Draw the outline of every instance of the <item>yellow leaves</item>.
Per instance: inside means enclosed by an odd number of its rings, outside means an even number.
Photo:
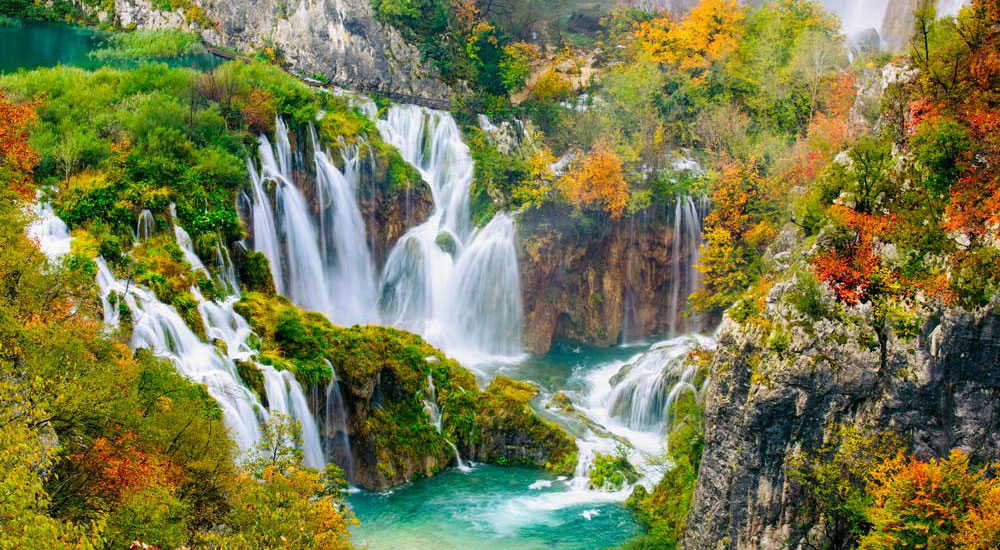
[[[572,83],[553,68],[550,69],[537,78],[531,87],[530,94],[533,98],[542,100],[555,101],[560,101],[568,98],[572,91]]]
[[[614,219],[620,218],[628,203],[629,196],[627,182],[625,181],[621,159],[611,146],[605,142],[597,142],[584,158],[573,166],[568,173],[560,179],[559,184],[567,198],[576,206],[600,206]]]
[[[868,490],[873,500],[866,513],[873,529],[861,541],[861,549],[878,550],[899,547],[926,548],[995,548],[1000,539],[1000,485],[996,479],[989,479],[984,476],[985,469],[971,469],[969,456],[958,450],[953,450],[947,459],[935,459],[925,462],[904,456],[901,452],[878,467],[869,480]]]
[[[529,160],[529,177],[516,187],[513,192],[514,198],[523,204],[533,207],[539,207],[549,198],[554,188],[555,177],[550,166],[556,162],[556,158],[550,149],[543,144]]]
[[[723,59],[736,50],[742,33],[741,24],[746,13],[736,0],[702,0],[684,19],[677,23],[664,16],[642,24],[635,34],[645,55],[658,62],[678,65],[680,69],[698,72],[707,69],[715,62]]]

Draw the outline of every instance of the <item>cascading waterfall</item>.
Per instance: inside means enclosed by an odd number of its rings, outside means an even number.
[[[67,226],[60,218],[56,216],[50,204],[39,202],[32,207],[34,219],[27,228],[28,237],[37,242],[40,250],[51,260],[57,260],[69,253],[72,240]]]
[[[698,288],[701,283],[701,274],[696,268],[700,253],[702,234],[702,212],[689,195],[676,199],[670,248],[671,254],[671,296],[669,316],[669,328],[671,337],[677,336],[684,305],[689,294]],[[680,289],[686,289],[683,294]]]
[[[173,307],[160,302],[152,292],[127,281],[120,281],[114,277],[103,258],[97,258],[98,273],[97,280],[106,320],[111,326],[118,326],[119,312],[117,300],[123,300],[132,314],[132,347],[148,349],[156,355],[170,360],[181,374],[198,383],[205,385],[209,393],[220,405],[226,425],[241,448],[250,449],[260,438],[259,419],[255,411],[259,406],[259,402],[251,391],[241,384],[233,362],[212,345],[204,343],[191,330]]]
[[[193,270],[203,271],[207,274],[207,270],[194,250],[194,246],[190,236],[181,226],[177,224],[176,206],[172,202],[169,207],[169,211],[173,222],[173,228],[176,242],[181,249],[185,260],[191,265]]]
[[[325,456],[333,458],[335,463],[341,465],[347,479],[352,479],[353,473],[353,459],[350,448],[350,438],[347,427],[347,413],[341,389],[334,370],[334,376],[326,388],[325,393],[324,426],[327,433],[324,450]]]
[[[398,148],[405,160],[417,169],[430,188],[435,208],[427,221],[406,231],[389,253],[382,273],[377,277],[357,199],[361,160],[358,148],[342,148],[345,169],[341,172],[322,148],[313,129],[309,127],[316,178],[312,207],[292,177],[293,154],[286,125],[278,119],[274,146],[264,135],[259,138],[260,173],[250,160],[251,190],[241,201],[251,217],[253,247],[269,258],[277,290],[302,307],[323,313],[341,325],[377,322],[413,331],[467,363],[477,363],[489,358],[519,355],[522,317],[512,216],[501,213],[479,231],[471,228],[468,201],[474,163],[451,115],[414,106],[393,106],[377,125],[384,140]],[[273,201],[267,188],[273,185]]]
[[[691,380],[694,374],[693,366],[686,360],[688,353],[696,347],[710,347],[711,341],[704,337],[694,335],[673,339],[656,344],[647,351],[621,366],[613,376],[605,382],[603,375],[598,377],[602,390],[593,394],[592,406],[606,412],[606,416],[633,430],[648,432],[661,432],[669,428],[669,413],[678,396],[685,390],[692,389]]]
[[[423,401],[425,411],[431,419],[431,423],[439,433],[442,433],[442,417],[440,409],[437,402],[437,395],[432,376],[429,373],[427,378],[428,386],[428,398]],[[463,461],[456,445],[448,439],[443,437],[445,441],[453,450],[455,455],[457,468],[461,471],[466,472],[472,470]]]
[[[468,197],[473,175],[473,161],[454,120],[450,115],[413,106],[394,105],[377,125],[384,140],[398,148],[404,159],[417,169],[430,187],[435,209],[427,221],[409,230],[390,251],[382,277],[380,308],[383,321],[415,331],[465,362],[474,364],[491,357],[520,354],[521,310],[513,220],[509,215],[499,214],[485,227],[473,233],[470,228]]]
[[[241,196],[244,203],[249,204],[252,218],[252,234],[253,248],[262,253],[267,257],[272,278],[277,292],[284,294],[283,278],[281,274],[281,254],[279,246],[274,214],[271,206],[271,202],[265,189],[265,180],[258,172],[255,164],[248,157],[247,162],[251,186],[251,197]],[[266,149],[273,158],[269,143],[266,147],[261,142],[261,148]],[[266,138],[262,136],[262,141],[266,142]],[[262,154],[262,161],[266,157]]]
[[[310,125],[316,169],[316,194],[319,207],[319,236],[324,263],[327,283],[335,293],[331,310],[327,313],[334,322],[347,326],[375,321],[375,270],[366,239],[366,227],[357,204],[357,191],[359,155],[359,147],[352,147],[344,157],[345,170],[342,174],[324,153],[314,130]]]
[[[136,241],[139,242],[149,239],[155,231],[155,220],[152,213],[147,209],[143,209],[140,214],[137,220],[136,231]]]
[[[520,298],[520,284],[516,261],[514,220],[510,214],[499,213],[483,228],[474,233],[470,245],[466,247],[456,263],[452,277],[454,290],[447,304],[447,326],[454,329],[447,333],[444,347],[467,358],[483,351],[492,355],[514,356],[520,353],[520,338],[523,322]]]

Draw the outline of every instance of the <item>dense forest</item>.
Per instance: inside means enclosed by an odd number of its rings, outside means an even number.
[[[713,334],[719,341],[683,349],[678,381],[666,363],[653,370],[660,398],[654,431],[659,453],[649,453],[596,418],[593,406],[568,390],[549,391],[548,372],[528,378],[459,361],[433,325],[381,322],[406,299],[392,273],[398,248],[417,255],[412,218],[449,219],[432,161],[444,123],[424,113],[413,153],[387,129],[403,114],[389,96],[341,90],[332,74],[298,68],[295,55],[266,40],[246,49],[211,47],[228,57],[205,69],[169,64],[178,56],[207,55],[203,38],[221,29],[211,7],[195,1],[151,3],[152,9],[179,15],[177,29],[126,28],[106,3],[0,1],[0,26],[49,21],[105,27],[110,34],[91,55],[101,68],[31,67],[0,76],[0,548],[351,548],[356,525],[349,487],[383,491],[473,461],[583,479],[582,492],[621,495],[635,529],[608,539],[624,549],[697,548],[695,507],[736,497],[711,492],[702,459],[727,426],[714,425],[728,378],[745,370],[750,397],[784,389],[806,358],[810,375],[835,377],[864,361],[823,351],[828,343],[872,360],[865,373],[884,387],[904,387],[922,376],[909,366],[946,316],[994,317],[1000,283],[1000,6],[993,0],[972,0],[954,16],[939,16],[932,2],[916,3],[908,46],[897,52],[843,35],[839,17],[812,0],[707,0],[667,10],[564,0],[373,0],[365,5],[378,29],[393,29],[449,90],[450,115],[471,159],[468,193],[460,202],[472,224],[434,232],[428,241],[458,269],[474,261],[478,239],[513,215],[518,241],[503,258],[539,263],[566,241],[579,249],[621,228],[674,227],[661,262],[680,257],[681,208],[689,203],[699,224],[685,287],[675,266],[671,291],[684,307],[659,325]],[[1000,491],[990,450],[959,445],[933,453],[899,422],[872,423],[860,399],[777,452],[781,458],[781,520],[798,548],[1000,548]],[[261,203],[287,224],[295,185],[322,224],[327,173],[355,179],[361,239],[379,279],[378,319],[343,324],[290,292],[296,260],[276,260],[262,245]],[[504,290],[456,285],[448,293],[475,295],[460,323],[509,316]],[[234,381],[251,416],[249,445],[234,428],[230,398],[215,376]],[[187,334],[225,374],[205,374],[184,361]],[[53,255],[37,216],[66,224],[67,249]],[[159,305],[174,313],[185,332],[145,335]],[[273,379],[319,421],[275,408]],[[213,316],[212,303],[245,325],[238,348]],[[592,311],[602,310],[611,291],[574,297]],[[634,359],[607,383],[620,385],[642,365]],[[982,408],[997,408],[992,382],[983,381]],[[719,548],[753,547],[735,534],[716,541]],[[580,430],[612,445],[590,450]],[[323,444],[321,461],[311,457],[310,437]],[[285,171],[268,177],[268,156]],[[320,237],[318,250],[346,246]],[[618,339],[595,331],[589,343]],[[963,418],[940,421],[961,432]],[[258,202],[256,185],[276,198]],[[296,244],[285,225],[274,234]]]

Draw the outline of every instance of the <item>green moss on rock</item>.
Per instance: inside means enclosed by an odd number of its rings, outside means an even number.
[[[538,392],[538,387],[533,384],[498,376],[484,392],[478,403],[477,419],[481,435],[477,456],[482,460],[503,464],[517,464],[544,468],[559,474],[571,474],[577,462],[577,449],[574,439],[557,425],[544,419],[529,405]]]

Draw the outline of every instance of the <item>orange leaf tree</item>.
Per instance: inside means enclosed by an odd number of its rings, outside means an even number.
[[[577,207],[600,207],[614,219],[618,218],[624,213],[628,200],[628,185],[625,180],[621,158],[607,142],[598,142],[592,148],[589,153],[570,170],[560,181],[565,196]]]
[[[7,98],[4,92],[0,89],[0,180],[8,182],[21,194],[27,197],[32,196],[27,186],[30,180],[31,174],[39,160],[38,155],[30,147],[28,137],[28,130],[37,117],[34,104],[30,103],[19,104]]]
[[[970,520],[985,516],[995,526],[997,480],[984,477],[985,469],[970,468],[969,456],[955,449],[947,459],[922,462],[899,454],[893,459],[885,461],[872,477],[869,487],[873,502],[866,513],[872,527],[859,546],[863,550],[881,550],[911,548],[944,549],[961,548],[959,540],[968,540],[975,532]],[[997,532],[986,533],[996,541]],[[972,542],[979,545],[981,539]]]

